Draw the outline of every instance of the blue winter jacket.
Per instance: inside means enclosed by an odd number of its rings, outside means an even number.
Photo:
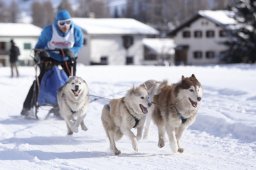
[[[76,25],[72,22],[71,26],[70,28],[74,27],[74,37],[75,41],[73,47],[70,49],[73,53],[76,59],[78,57],[78,53],[80,49],[83,45],[83,39],[84,41],[83,34],[81,28]],[[52,29],[52,25],[49,25],[45,27],[41,33],[41,34],[35,47],[35,49],[47,49],[47,43],[51,40],[53,31]],[[66,61],[70,59],[68,56],[64,57],[59,53],[53,52],[49,52],[50,55],[53,59],[61,62],[62,61]],[[63,19],[61,18],[57,15],[53,24],[55,27],[59,35],[63,36],[63,37],[68,33],[64,33],[59,30],[57,24],[59,18],[59,20]]]

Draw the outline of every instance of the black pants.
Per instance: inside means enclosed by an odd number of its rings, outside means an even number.
[[[73,62],[75,63],[71,63],[71,61],[69,61],[61,63],[57,63],[56,61],[51,60],[49,61],[45,61],[41,64],[39,65],[40,71],[40,73],[38,77],[39,81],[39,85],[40,84],[44,74],[45,74],[45,72],[49,70],[49,68],[53,66],[54,65],[61,65],[61,66],[68,76],[69,78],[71,71],[71,67],[73,67],[73,76],[77,75],[76,74],[76,61]],[[28,109],[29,109],[33,108],[36,104],[39,90],[38,87],[37,82],[38,81],[34,80],[30,88],[23,104],[23,108]],[[37,94],[34,94],[35,93]]]

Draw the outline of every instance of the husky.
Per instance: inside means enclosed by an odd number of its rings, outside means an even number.
[[[165,132],[167,132],[171,148],[174,153],[178,152],[182,153],[184,150],[180,145],[180,140],[185,129],[187,129],[190,125],[194,123],[200,103],[202,98],[203,92],[202,87],[200,83],[197,79],[193,73],[190,77],[186,77],[182,76],[181,81],[175,84],[168,85],[168,81],[164,81],[160,86],[160,93],[154,96],[154,105],[155,105],[153,113],[152,118],[158,129],[158,145],[161,149],[165,145],[164,138]]]
[[[148,97],[149,103],[152,103],[153,101],[154,94],[155,95],[159,93],[158,89],[159,91],[159,86],[161,83],[160,81],[152,80],[148,80],[144,82],[145,83],[140,84],[140,86],[146,89],[148,93]],[[149,104],[151,105],[148,110],[149,110],[149,113],[147,115],[144,129],[143,134],[143,139],[146,139],[148,136],[149,131],[149,127],[151,122],[152,113],[154,109],[154,105]]]
[[[137,140],[140,140],[142,136],[142,132],[144,124],[148,110],[149,105],[148,100],[148,93],[146,89],[140,86],[137,87],[134,87],[129,90],[124,97],[118,99],[114,99],[110,100],[109,104],[104,105],[102,112],[101,119],[107,136],[109,140],[110,145],[110,149],[112,150],[115,155],[120,155],[121,151],[117,149],[115,142],[120,139],[124,135],[128,136],[131,141],[133,149],[138,152]],[[136,127],[137,131],[137,135],[135,136],[131,129]]]
[[[73,76],[68,79],[68,80],[58,91],[57,95],[57,99],[60,113],[61,117],[65,120],[67,128],[67,133],[68,135],[72,135],[75,131],[77,134],[79,125],[81,125],[82,130],[86,131],[88,129],[87,128],[84,122],[84,119],[86,115],[86,112],[88,108],[89,101],[88,92],[89,94],[88,86],[85,80],[84,80],[80,77]]]

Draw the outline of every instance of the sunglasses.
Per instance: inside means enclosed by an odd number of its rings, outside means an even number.
[[[71,23],[71,20],[60,20],[59,22],[58,20],[58,25],[61,26],[68,25],[68,27]]]

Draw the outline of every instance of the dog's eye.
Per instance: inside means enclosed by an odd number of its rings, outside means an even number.
[[[190,92],[194,92],[194,90],[192,89],[190,89]]]
[[[141,97],[141,99],[144,99],[144,97]]]
[[[76,83],[73,82],[70,84],[74,85]]]

